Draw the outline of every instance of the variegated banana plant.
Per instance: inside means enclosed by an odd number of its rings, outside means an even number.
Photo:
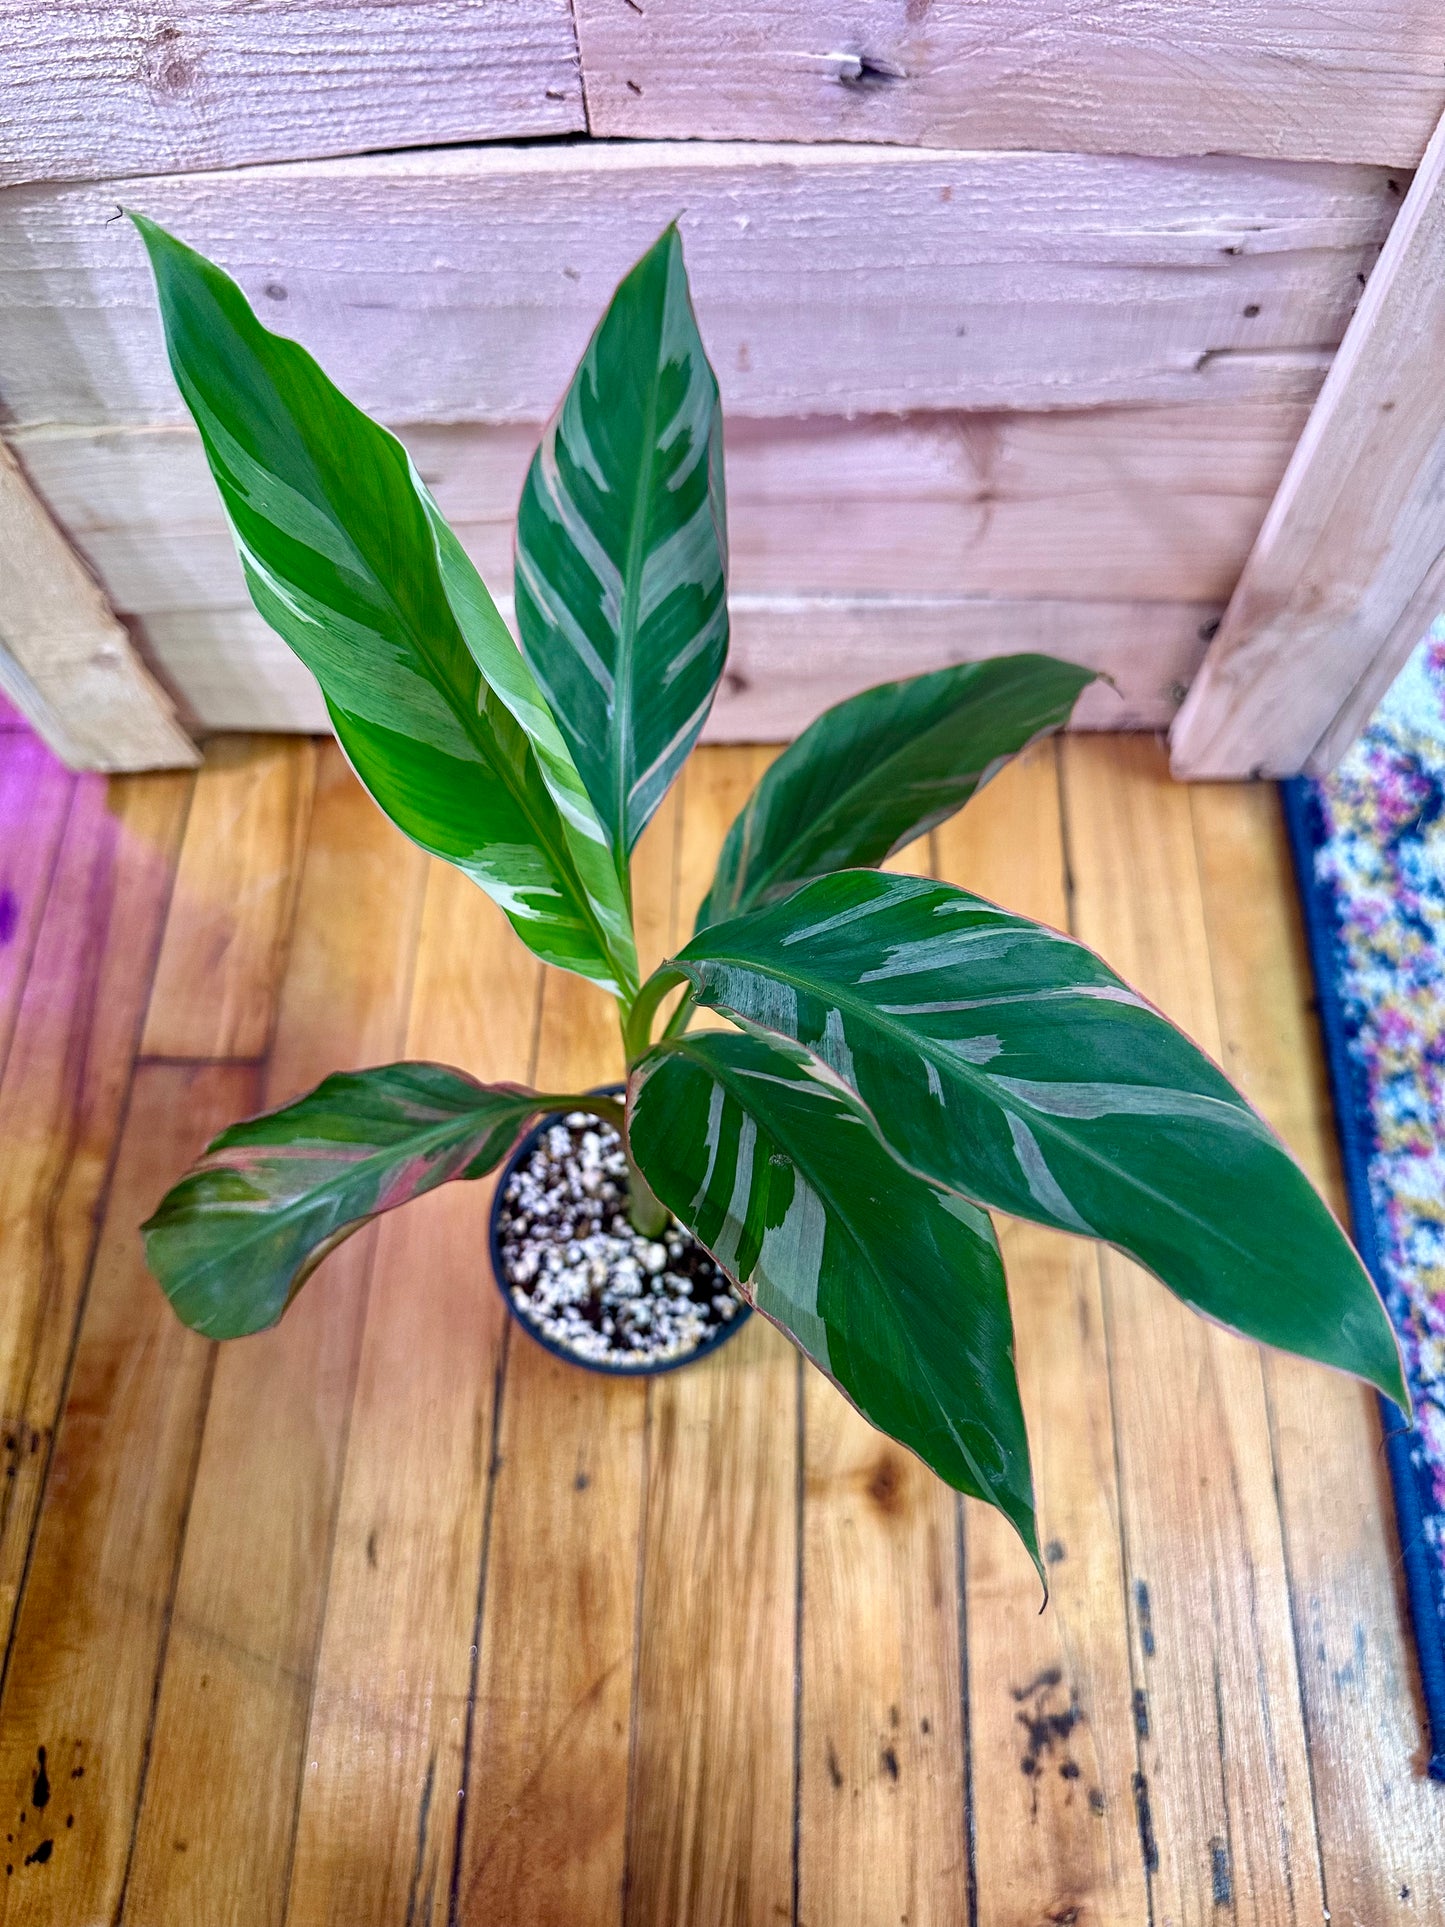
[[[411,1062],[335,1075],[293,1104],[224,1132],[144,1227],[149,1260],[181,1318],[203,1333],[232,1338],[273,1324],[326,1252],[368,1220],[444,1182],[490,1172],[537,1114],[583,1106],[612,1119],[629,1149],[634,1223],[655,1234],[670,1211],[862,1412],[960,1489],[1002,1509],[1038,1563],[1029,1458],[993,1209],[1116,1245],[1205,1315],[1261,1340],[1362,1376],[1403,1407],[1408,1401],[1391,1324],[1353,1248],[1278,1139],[1203,1053],[1078,942],[954,887],[876,867],[964,804],[1010,756],[1066,720],[1090,672],[1034,655],[953,668],[868,690],[823,714],[770,768],[730,831],[692,940],[641,984],[631,914],[630,854],[701,730],[727,659],[726,542],[719,392],[694,318],[678,231],[669,228],[620,285],[531,464],[520,503],[514,576],[519,647],[399,442],[344,398],[300,345],[267,332],[227,276],[148,221],[134,217],[151,256],[174,375],[200,430],[257,608],[317,676],[339,739],[371,795],[406,835],[475,878],[538,957],[591,979],[616,997],[628,1075],[626,1101],[480,1084],[461,1070]],[[723,1013],[735,1028],[688,1033],[697,1006]]]

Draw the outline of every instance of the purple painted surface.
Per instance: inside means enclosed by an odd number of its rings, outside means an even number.
[[[0,1068],[5,1063],[36,937],[49,893],[56,856],[77,780],[24,724],[7,727],[0,716]]]

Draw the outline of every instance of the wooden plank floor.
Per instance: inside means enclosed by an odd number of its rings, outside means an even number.
[[[193,777],[71,778],[0,708],[0,1611],[8,1628],[0,1702],[0,1922],[143,1927],[561,1927],[1192,1927],[1445,1922],[1445,1790],[1423,1780],[1420,1711],[1374,1401],[1357,1386],[1205,1328],[1121,1259],[1028,1226],[1005,1228],[1052,1596],[1047,1613],[1013,1535],[870,1429],[758,1319],[711,1362],[644,1387],[562,1368],[512,1328],[486,1273],[486,1183],[437,1193],[344,1246],[277,1331],[218,1351],[178,1327],[141,1263],[135,1225],[222,1120],[299,1092],[328,1070],[410,1054],[459,1061],[485,1076],[594,1083],[619,1070],[609,1008],[578,980],[543,975],[478,890],[409,849],[363,798],[332,745],[232,738]],[[1339,1182],[1278,808],[1269,788],[1174,788],[1153,740],[1076,738],[1036,750],[908,860],[1084,935],[1219,1055],[1336,1197]],[[654,960],[687,928],[722,835],[768,752],[701,751],[645,839],[637,876],[642,945]]]

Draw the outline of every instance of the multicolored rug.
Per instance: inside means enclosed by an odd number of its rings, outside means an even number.
[[[1405,1431],[1393,1406],[1384,1406],[1386,1441],[1431,1733],[1431,1774],[1445,1780],[1445,624],[1443,620],[1422,644],[1339,769],[1323,780],[1297,779],[1282,786],[1313,960],[1356,1242],[1379,1286],[1401,1338],[1416,1414],[1415,1427]]]

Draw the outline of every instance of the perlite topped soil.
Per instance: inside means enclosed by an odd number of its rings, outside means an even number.
[[[699,1243],[672,1219],[660,1240],[642,1238],[628,1221],[628,1169],[620,1140],[613,1127],[584,1112],[574,1112],[547,1125],[504,1185],[496,1226],[504,1288],[523,1321],[549,1341],[590,1364],[637,1369],[678,1362],[698,1351],[744,1310],[725,1275]]]

